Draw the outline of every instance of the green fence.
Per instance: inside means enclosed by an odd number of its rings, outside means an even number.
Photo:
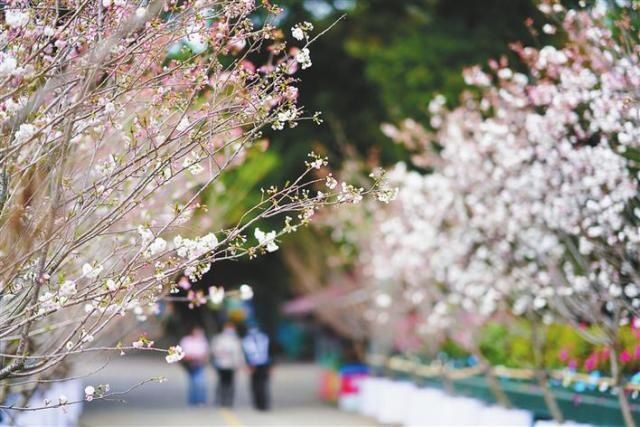
[[[576,422],[602,426],[620,426],[624,425],[618,402],[618,396],[610,390],[601,391],[587,387],[584,391],[577,392],[571,387],[565,387],[556,382],[552,382],[551,389],[565,418]],[[407,371],[390,368],[385,364],[372,364],[373,373],[401,380],[409,380],[421,386],[452,390],[457,395],[472,397],[490,403],[495,403],[495,399],[486,380],[484,375],[473,375],[455,379],[450,379],[445,383],[442,377],[433,375],[421,376]],[[551,419],[551,415],[546,406],[540,386],[530,380],[507,379],[501,378],[499,384],[510,400],[514,407],[528,410],[532,412],[536,419]],[[636,400],[630,396],[630,401],[636,422],[640,422],[640,399]]]

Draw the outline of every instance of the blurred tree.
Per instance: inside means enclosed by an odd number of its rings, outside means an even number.
[[[325,122],[318,127],[308,122],[282,133],[265,135],[273,146],[272,156],[256,161],[251,160],[225,181],[219,191],[210,194],[214,211],[241,212],[259,197],[259,189],[281,181],[287,176],[295,176],[310,150],[329,155],[333,166],[339,166],[341,160],[355,154],[386,166],[408,158],[403,148],[391,142],[380,131],[381,123],[409,117],[424,121],[428,103],[436,93],[443,93],[453,106],[464,86],[461,73],[463,67],[475,64],[485,64],[487,60],[504,53],[508,44],[516,41],[536,45],[550,41],[533,35],[526,23],[529,18],[533,19],[535,28],[540,28],[543,22],[534,0],[278,0],[285,9],[282,26],[286,30],[301,21],[313,21],[316,34],[328,27],[341,17],[347,15],[311,46],[312,67],[304,71],[300,89],[301,103],[310,111],[322,111]],[[264,294],[257,285],[256,301],[270,306],[288,295],[289,276],[282,273],[286,268],[280,260],[262,264],[259,273],[255,263],[249,270],[242,260],[215,270],[225,277],[224,283],[239,283],[252,280],[246,274],[255,271],[264,285]],[[226,189],[253,181],[256,190],[229,201]],[[567,0],[566,4],[575,7],[579,0]],[[268,322],[274,324],[276,316],[273,311]],[[268,257],[279,258],[279,253]]]
[[[316,34],[328,27],[346,13],[345,17],[311,46],[312,67],[304,71],[300,89],[301,103],[310,111],[322,111],[324,123],[319,126],[305,122],[293,129],[275,134],[264,133],[272,145],[271,155],[255,161],[251,159],[209,194],[212,218],[220,218],[219,211],[227,213],[226,218],[232,218],[255,201],[261,187],[265,188],[299,171],[310,150],[329,155],[333,167],[340,167],[340,160],[357,155],[387,166],[408,157],[403,147],[390,141],[379,131],[382,123],[412,116],[419,120],[425,117],[426,106],[435,92],[443,93],[454,103],[463,87],[461,73],[464,66],[486,61],[504,51],[505,45],[515,40],[533,41],[524,23],[528,17],[537,15],[533,0],[460,0],[453,2],[449,0],[283,0],[276,2],[285,8],[282,25],[287,30],[300,21],[313,21]],[[289,294],[289,275],[282,273],[286,268],[279,259],[280,253],[268,256],[272,261],[248,266],[243,260],[213,267],[213,279],[232,286],[245,281],[256,284],[256,307],[266,307],[268,312],[259,313],[266,323],[273,325],[278,315],[274,305]],[[252,182],[256,190],[231,200],[226,197],[229,189]],[[269,230],[269,223],[262,227]]]
[[[306,125],[279,137],[276,144],[290,148],[292,140],[306,148],[321,141],[332,155],[344,156],[348,145],[355,147],[358,153],[380,159],[384,165],[405,158],[405,152],[388,142],[379,129],[381,123],[407,117],[424,118],[429,100],[437,93],[443,93],[453,105],[464,87],[461,72],[463,67],[487,61],[505,51],[506,44],[517,41],[537,44],[524,22],[529,18],[542,19],[533,0],[454,0],[283,0],[286,11],[285,29],[302,20],[312,20],[319,32],[346,13],[346,17],[312,46],[313,67],[309,69],[301,86],[302,103],[310,109],[323,111],[326,123],[319,129]]]

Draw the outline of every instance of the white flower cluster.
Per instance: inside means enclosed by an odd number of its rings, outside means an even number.
[[[254,231],[254,237],[259,241],[259,246],[264,248],[267,252],[276,252],[279,248],[275,241],[277,236],[276,231],[271,231],[266,233],[259,229],[261,228],[256,228]]]
[[[28,141],[30,139],[36,134],[37,128],[32,124],[26,123],[22,123],[18,129],[14,134],[14,143],[17,144]]]
[[[192,175],[197,175],[201,173],[204,169],[201,163],[202,159],[193,151],[190,155],[186,156],[182,164],[184,168],[187,168]]]
[[[307,156],[310,160],[305,161],[305,165],[307,168],[314,169],[318,170],[328,165],[328,159],[315,153],[313,150]]]
[[[154,344],[154,341],[148,340],[146,337],[142,336],[137,340],[133,342],[132,343],[132,347],[136,348],[137,349],[148,348],[152,348]]]
[[[364,189],[360,187],[356,187],[350,184],[343,182],[341,184],[341,191],[338,195],[338,201],[342,203],[351,203],[355,204],[360,203],[363,199],[363,193]]]
[[[91,401],[94,399],[95,391],[95,387],[94,387],[90,385],[84,388],[85,395],[85,400],[90,402]]]
[[[154,256],[162,253],[166,250],[167,246],[167,242],[163,238],[155,236],[151,230],[142,226],[138,226],[138,232],[141,238],[141,246],[145,249],[143,254],[146,258],[150,258]]]
[[[208,234],[191,239],[184,238],[179,235],[173,238],[173,242],[177,255],[182,258],[189,260],[194,260],[205,254],[215,250],[219,243],[217,238],[214,233],[208,233]]]
[[[289,126],[293,127],[296,119],[299,113],[296,108],[290,108],[285,110],[278,113],[276,120],[272,124],[272,128],[275,130],[280,130],[284,129],[285,124],[289,123]]]
[[[220,287],[212,286],[208,288],[208,293],[209,299],[214,305],[218,305],[222,303],[225,297],[225,291],[223,287]]]
[[[168,353],[165,357],[166,362],[170,364],[178,362],[184,358],[185,354],[182,348],[178,345],[176,346],[172,346],[168,349]]]
[[[85,400],[90,402],[97,398],[103,397],[104,395],[110,391],[110,384],[100,384],[95,387],[91,385],[86,386],[84,390],[85,396]]]
[[[30,20],[30,16],[28,10],[24,10],[16,8],[10,6],[5,8],[4,12],[5,16],[5,21],[6,25],[12,28],[19,28],[27,26]]]
[[[325,184],[327,188],[331,190],[335,189],[338,183],[338,181],[330,174],[326,177],[325,182]]]
[[[308,32],[313,30],[313,26],[310,22],[306,22],[299,23],[292,27],[291,30],[292,36],[297,40],[302,40],[308,37]]]
[[[77,294],[76,282],[68,280],[60,284],[56,292],[48,291],[39,296],[39,302],[38,315],[55,311],[59,309],[74,296]]]
[[[376,215],[375,232],[363,260],[377,282],[393,281],[405,283],[410,289],[400,288],[394,298],[409,307],[424,311],[424,330],[460,325],[453,318],[462,314],[484,320],[506,306],[516,314],[537,313],[548,323],[556,316],[569,316],[598,323],[600,313],[579,308],[601,306],[612,313],[620,312],[623,320],[640,307],[638,272],[634,262],[638,255],[640,212],[635,208],[639,188],[638,179],[629,161],[640,154],[640,111],[630,99],[636,100],[640,89],[640,60],[636,54],[622,55],[603,29],[594,40],[581,27],[591,24],[586,16],[569,15],[565,27],[577,26],[567,48],[523,48],[518,52],[530,68],[531,78],[501,65],[492,77],[475,67],[464,74],[467,81],[481,87],[482,98],[447,113],[444,100],[438,98],[430,107],[437,128],[435,139],[445,148],[439,153],[427,152],[434,137],[424,130],[385,128],[385,132],[411,147],[423,146],[426,163],[436,168],[433,174],[423,175],[399,165],[390,173],[391,184],[399,186],[398,200]]]
[[[300,50],[295,56],[295,58],[296,62],[300,64],[300,65],[303,70],[311,67],[312,65],[310,54],[310,50],[309,49],[305,47]]]
[[[90,279],[94,279],[98,277],[101,273],[103,269],[103,266],[98,264],[99,265],[92,265],[88,263],[85,263],[82,267],[82,272],[84,276]]]
[[[17,76],[21,75],[24,71],[23,67],[19,67],[16,59],[13,55],[6,53],[0,53],[0,77]]]
[[[190,128],[190,124],[189,120],[187,116],[184,116],[176,126],[176,130],[179,132],[183,132]]]

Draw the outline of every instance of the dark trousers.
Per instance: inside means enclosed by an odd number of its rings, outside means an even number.
[[[216,402],[221,406],[229,407],[233,406],[234,394],[234,369],[225,369],[217,368],[218,378],[218,382],[216,392]]]
[[[254,366],[251,375],[251,388],[254,407],[259,410],[268,410],[270,405],[269,384],[269,365],[257,365],[259,366]]]

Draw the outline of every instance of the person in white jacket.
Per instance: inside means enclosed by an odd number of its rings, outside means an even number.
[[[213,364],[218,374],[218,382],[216,390],[216,401],[220,406],[227,407],[232,407],[234,398],[234,376],[236,369],[241,368],[244,364],[244,357],[241,342],[236,331],[235,325],[231,322],[226,322],[224,326],[223,331],[212,339],[211,348],[213,359]]]

